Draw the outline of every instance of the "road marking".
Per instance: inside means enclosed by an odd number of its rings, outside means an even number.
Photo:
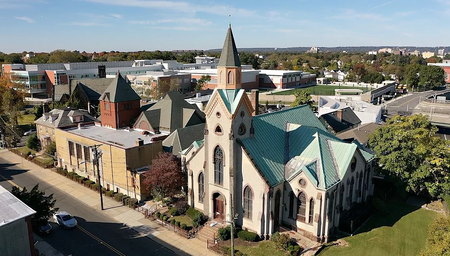
[[[77,228],[83,232],[97,241],[101,244],[103,245],[112,251],[121,256],[125,256],[126,255],[119,251],[118,250],[102,240],[91,233],[85,229],[78,225],[77,224]]]
[[[15,186],[22,190],[22,186],[21,188],[19,185],[12,181],[7,179],[7,178],[0,174],[0,177],[6,181],[7,182],[13,185],[14,186]]]

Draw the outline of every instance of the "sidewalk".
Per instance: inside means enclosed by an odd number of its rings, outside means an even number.
[[[146,236],[157,242],[162,241],[163,245],[171,249],[175,252],[181,255],[197,255],[201,256],[218,255],[206,248],[206,243],[196,239],[187,239],[177,235],[165,228],[145,218],[141,213],[121,204],[110,198],[104,196],[104,209],[102,213],[108,216],[138,232],[140,236]],[[21,168],[26,170],[31,174],[48,183],[48,184],[61,190],[65,193],[77,198],[88,206],[100,211],[100,207],[99,194],[49,169],[45,169],[35,164],[24,159],[13,153],[7,150],[0,150],[0,156],[9,161],[16,164]]]

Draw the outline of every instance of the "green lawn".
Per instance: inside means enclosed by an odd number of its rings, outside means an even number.
[[[343,86],[319,85],[315,85],[317,86],[313,86],[305,88],[301,88],[273,93],[275,95],[293,95],[295,91],[304,90],[310,90],[313,95],[335,95],[335,89],[359,89],[363,91],[364,92],[366,92],[366,87],[361,87]]]
[[[279,256],[287,256],[286,252],[277,249],[275,242],[269,241],[263,241],[259,243],[257,247],[253,246],[245,246],[239,245],[235,246],[235,249],[249,256],[258,256],[262,255]]]
[[[34,124],[35,118],[35,117],[34,113],[30,113],[32,114],[24,114],[19,118],[18,119],[19,126],[20,125]]]
[[[30,154],[35,154],[38,152],[36,151],[31,149],[25,146],[23,147],[17,148],[23,155],[27,155],[29,151],[30,152],[32,153]]]
[[[178,216],[172,217],[168,220],[170,221],[171,219],[175,219],[175,220],[180,222],[180,225],[185,224],[189,227],[189,226],[191,227],[193,226],[193,222],[189,217],[184,215],[185,216]]]
[[[54,163],[54,159],[52,157],[44,155],[41,155],[36,157],[36,160],[46,165],[52,164]]]
[[[360,233],[343,239],[348,243],[348,247],[339,247],[333,246],[326,249],[319,254],[320,256],[359,255],[375,256],[382,255],[417,255],[425,245],[427,236],[428,227],[438,213],[423,209],[418,209],[400,202],[392,202],[387,205],[390,212],[390,215],[378,215],[372,216],[370,220],[362,227]]]

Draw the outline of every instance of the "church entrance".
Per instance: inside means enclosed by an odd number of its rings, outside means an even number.
[[[225,200],[224,196],[219,193],[214,193],[213,196],[213,203],[214,215],[214,219],[225,220]]]
[[[274,218],[274,229],[276,232],[279,228],[280,218],[280,209],[281,193],[279,189],[276,193],[275,198]]]

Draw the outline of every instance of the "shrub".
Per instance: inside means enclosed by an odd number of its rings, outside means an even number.
[[[114,195],[114,199],[119,202],[121,201],[124,195],[125,194],[119,193],[118,193]]]
[[[241,240],[253,242],[257,241],[258,237],[258,235],[256,233],[244,230],[242,230],[238,232],[237,235]]]
[[[130,198],[130,196],[124,195],[122,198],[122,204],[124,205],[128,205],[128,201]]]
[[[173,225],[175,225],[176,221],[175,219],[171,219],[170,223]]]
[[[176,226],[179,227],[181,226],[179,225],[181,225],[179,221],[176,221]]]
[[[46,153],[50,155],[55,155],[56,149],[56,142],[52,141],[46,148]]]
[[[289,245],[289,250],[291,255],[296,255],[297,252],[301,251],[301,247],[298,245],[291,245],[290,247]]]
[[[169,212],[171,216],[177,216],[178,214],[178,212],[176,208],[172,207]]]
[[[135,208],[138,202],[139,201],[135,198],[130,198],[128,201],[128,206],[131,208]]]
[[[202,213],[192,207],[191,207],[187,209],[186,214],[187,216],[193,220],[200,214],[202,214]]]
[[[193,227],[198,228],[199,225],[198,222],[193,221]]]
[[[224,228],[220,228],[218,232],[218,238],[223,241],[227,240],[231,238],[231,228],[232,227],[228,226]]]
[[[156,212],[155,214],[158,219],[160,218],[161,214],[160,212]]]
[[[280,249],[284,250],[286,251],[292,243],[291,244],[291,240],[288,234],[280,234],[276,242],[277,248]]]
[[[170,218],[168,216],[164,215],[163,218],[164,221],[166,221]]]
[[[105,195],[109,197],[113,197],[114,195],[114,191],[110,190],[112,191],[106,191]]]
[[[33,134],[28,137],[26,146],[31,149],[35,150],[36,151],[40,151],[40,147],[41,148],[39,137],[38,139],[37,134]]]
[[[242,252],[238,251],[235,253],[235,256],[244,256],[244,254]],[[231,250],[230,251],[231,253]]]
[[[276,233],[273,233],[270,239],[271,241],[276,242],[277,242],[280,235],[280,233],[278,232],[274,232]]]
[[[183,230],[187,230],[187,225],[183,223],[181,226],[181,227]]]
[[[97,191],[98,191],[99,187],[99,184],[93,184],[92,186],[91,184],[91,189]]]
[[[187,213],[186,212],[189,208],[189,206],[186,201],[179,201],[175,203],[175,208],[176,208],[179,215],[183,214]]]
[[[207,220],[207,217],[202,213],[198,211],[197,210],[197,214],[194,216],[193,221],[193,222],[197,222],[199,225],[203,225]]]
[[[105,194],[106,194],[107,189],[104,187],[102,187],[102,193]]]

